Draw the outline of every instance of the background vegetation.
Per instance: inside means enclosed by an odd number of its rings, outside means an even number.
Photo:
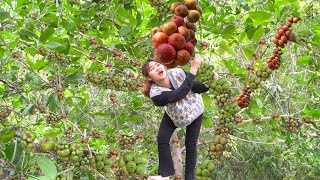
[[[172,17],[169,6],[175,1],[141,0],[42,0],[1,0],[0,6],[0,179],[53,179],[57,178],[76,179],[115,179],[118,173],[118,157],[130,152],[141,155],[147,160],[142,179],[157,172],[157,152],[155,136],[163,111],[153,106],[152,102],[141,94],[141,86],[143,82],[140,72],[141,64],[151,57],[154,50],[149,33],[153,27],[160,27]],[[205,58],[205,63],[213,66],[216,73],[230,82],[233,98],[237,96],[245,85],[249,67],[254,62],[254,69],[261,67],[273,50],[274,46],[272,42],[278,27],[284,25],[289,17],[301,16],[301,20],[293,27],[294,38],[284,47],[280,68],[272,73],[271,77],[252,93],[249,106],[238,113],[239,118],[231,136],[228,158],[222,158],[216,162],[213,178],[218,179],[320,179],[320,141],[319,136],[320,98],[320,63],[320,2],[308,0],[252,0],[212,1],[204,0],[198,2],[203,11],[196,34],[198,42],[195,50]],[[219,117],[218,110],[210,93],[205,93],[203,97],[206,110],[199,142],[198,157],[199,165],[207,159],[209,144],[212,140]],[[85,158],[61,158],[56,152],[65,148],[64,143],[75,146],[72,156],[82,155],[103,155],[103,160],[111,159],[105,171],[88,165],[88,169],[80,169],[79,165]],[[289,117],[304,120],[308,117],[312,123],[304,123],[296,134],[284,128]],[[45,154],[40,145],[52,140],[59,146]],[[178,136],[183,139],[184,129],[179,129]],[[134,174],[130,174],[130,178],[139,177]],[[265,44],[261,45],[261,39],[266,40]],[[123,142],[132,147],[123,147]],[[90,77],[101,77],[92,81]]]

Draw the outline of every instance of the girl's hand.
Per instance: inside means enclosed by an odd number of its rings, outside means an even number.
[[[190,68],[190,73],[194,75],[196,75],[197,72],[203,59],[199,54],[196,54],[194,59],[192,60],[190,60],[191,70]]]

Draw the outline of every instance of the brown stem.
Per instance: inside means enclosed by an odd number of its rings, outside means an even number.
[[[9,84],[4,80],[0,79],[0,82],[2,82],[8,86],[8,87],[12,89],[16,89],[16,87]]]

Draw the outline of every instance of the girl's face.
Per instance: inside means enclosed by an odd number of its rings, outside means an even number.
[[[148,75],[147,79],[150,80],[152,80],[156,82],[160,80],[162,80],[167,77],[166,71],[163,65],[159,63],[154,61],[150,61],[149,64]]]

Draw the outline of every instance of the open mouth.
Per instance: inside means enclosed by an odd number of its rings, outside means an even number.
[[[159,70],[158,73],[158,75],[162,75],[163,74],[163,70]]]

